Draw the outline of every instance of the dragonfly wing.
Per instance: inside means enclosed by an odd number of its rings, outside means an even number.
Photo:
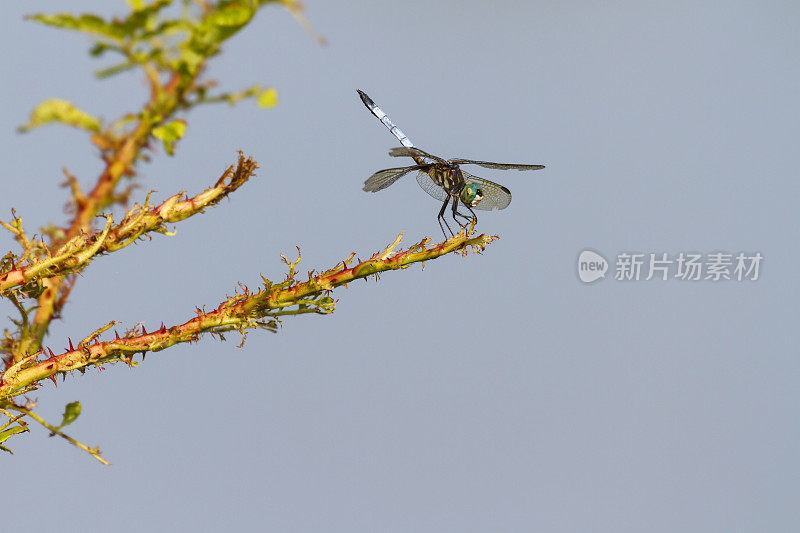
[[[511,203],[511,192],[505,187],[494,182],[477,177],[462,170],[463,177],[466,183],[477,183],[482,189],[483,193],[483,197],[479,203],[473,208],[488,211],[495,209],[501,210],[506,208]]]
[[[428,158],[437,162],[446,163],[445,159],[435,156],[415,147],[396,147],[389,150],[389,155],[395,157],[409,157]]]
[[[440,186],[435,183],[428,174],[426,171],[420,171],[416,177],[418,183],[424,191],[434,198],[442,202],[449,197],[448,193]]]
[[[509,164],[464,159],[453,159],[449,161],[458,164],[473,164],[488,168],[504,170],[509,170],[513,169],[522,171],[527,170],[536,170],[545,168],[544,165]]]
[[[365,181],[363,188],[364,191],[371,192],[375,192],[387,188],[407,173],[422,168],[418,165],[396,168],[385,169],[377,172]]]

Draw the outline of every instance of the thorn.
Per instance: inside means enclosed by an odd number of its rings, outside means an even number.
[[[71,338],[68,337],[69,345],[69,349],[70,351],[74,351],[73,342],[72,344]]]
[[[148,335],[148,334],[144,325],[142,323],[142,333],[143,331],[142,335]]]
[[[51,379],[56,387],[57,387],[57,382],[55,378],[55,376],[54,374],[49,376],[49,379]]]
[[[115,329],[115,332],[116,340],[120,340],[120,338],[118,333]]]
[[[51,357],[55,357],[55,356],[51,349],[48,347],[47,349]]]
[[[162,320],[161,325],[159,332],[161,333],[165,333],[166,331],[165,325],[164,324]]]

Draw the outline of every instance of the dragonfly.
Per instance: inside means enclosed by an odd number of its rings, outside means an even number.
[[[504,186],[473,175],[461,169],[461,165],[475,165],[490,169],[523,171],[544,169],[544,165],[510,164],[460,158],[446,159],[433,155],[414,146],[408,137],[391,121],[383,110],[363,91],[357,90],[361,100],[374,116],[379,119],[400,142],[403,146],[390,149],[389,155],[393,157],[409,157],[413,159],[414,165],[381,170],[375,173],[364,182],[363,191],[375,192],[385,189],[407,174],[416,172],[416,179],[421,188],[432,197],[443,203],[436,219],[446,239],[445,225],[453,237],[453,232],[445,217],[445,212],[450,201],[453,220],[463,229],[470,222],[477,224],[477,216],[473,209],[483,210],[504,209],[511,203],[511,192]],[[469,210],[471,216],[465,215],[458,210],[459,203]]]

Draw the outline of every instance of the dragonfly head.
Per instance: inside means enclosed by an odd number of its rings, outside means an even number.
[[[483,190],[477,183],[469,182],[462,189],[460,195],[460,199],[463,204],[470,207],[474,207],[483,199]]]

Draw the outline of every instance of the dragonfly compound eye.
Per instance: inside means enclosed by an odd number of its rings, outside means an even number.
[[[483,197],[483,190],[477,183],[467,183],[462,190],[460,196],[460,200],[466,205],[470,207],[475,207],[480,202]]]

